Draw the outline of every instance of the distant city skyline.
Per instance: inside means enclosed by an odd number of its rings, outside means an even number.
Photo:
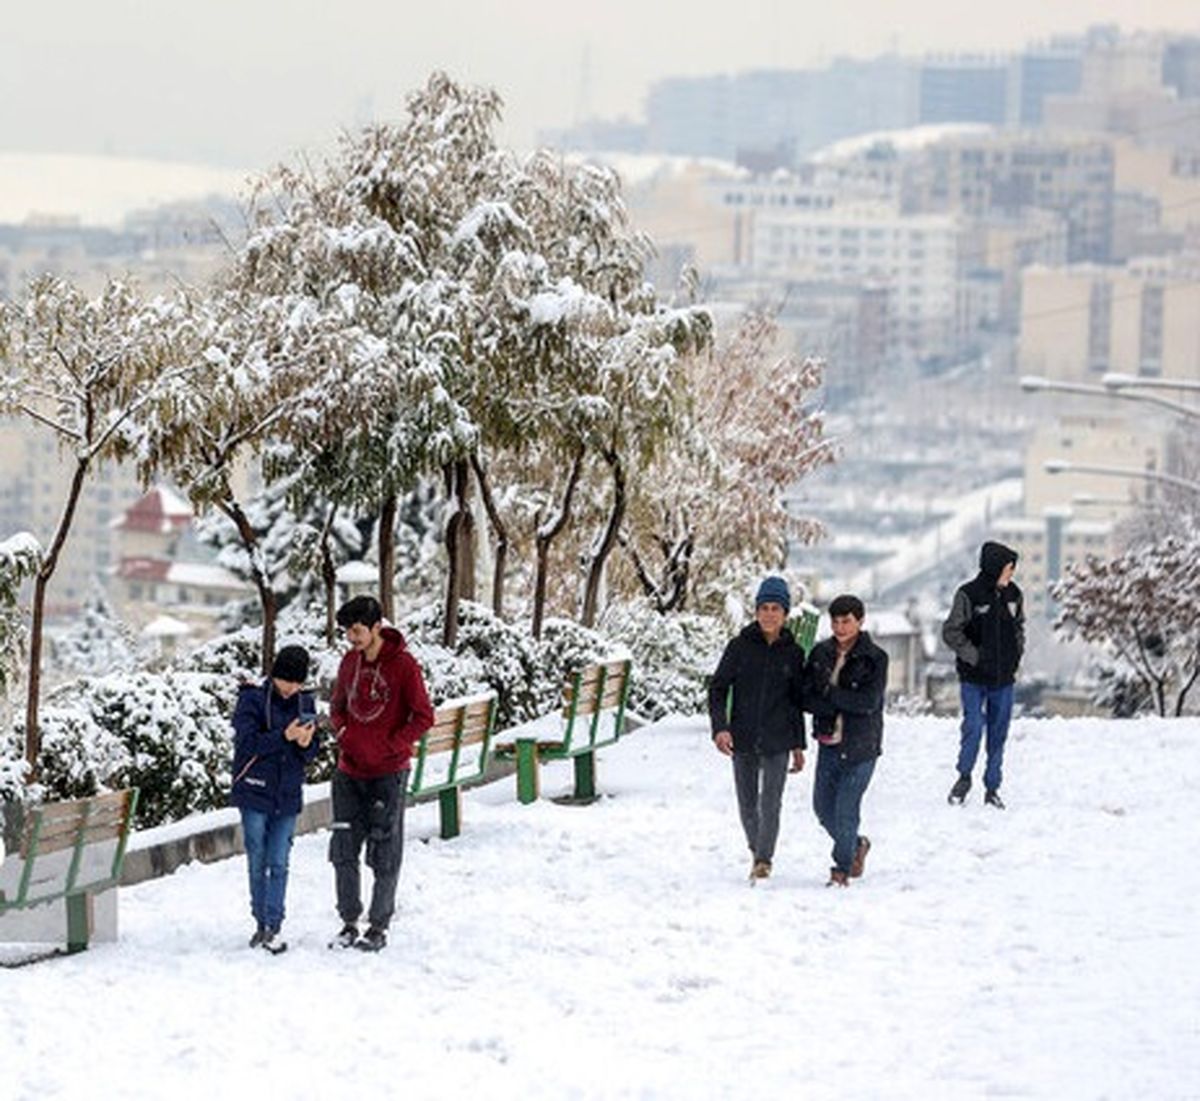
[[[438,67],[463,81],[496,87],[505,100],[504,142],[527,149],[539,129],[565,126],[589,117],[640,117],[650,84],[667,76],[820,66],[839,56],[868,57],[891,51],[915,56],[931,51],[1004,53],[1057,34],[1081,33],[1090,24],[1113,22],[1127,32],[1139,29],[1200,33],[1195,0],[1057,0],[1053,5],[1022,0],[969,11],[946,0],[915,0],[907,5],[861,0],[816,9],[784,0],[751,0],[733,7],[704,0],[650,4],[613,0],[601,10],[574,11],[547,0],[513,0],[502,6],[471,0],[450,0],[415,12],[384,0],[345,0],[337,6],[320,0],[209,0],[204,5],[142,0],[62,0],[54,5],[26,4],[8,12],[0,52],[0,152],[94,153],[157,158],[258,170],[301,149],[317,149],[346,128],[400,114],[404,97]]]

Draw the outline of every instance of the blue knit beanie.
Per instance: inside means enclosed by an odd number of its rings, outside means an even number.
[[[762,604],[770,602],[779,604],[787,614],[790,610],[790,593],[786,582],[782,577],[772,576],[764,579],[759,586],[755,600],[756,607]]]

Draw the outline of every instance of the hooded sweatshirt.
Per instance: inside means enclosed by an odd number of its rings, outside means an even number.
[[[960,679],[993,687],[1013,684],[1024,646],[1024,624],[1023,597],[1019,588],[1011,581],[1004,587],[998,586],[999,577],[1005,566],[1018,560],[1017,552],[999,543],[985,541],[980,552],[980,570],[976,577],[957,589],[949,616],[943,626],[943,639],[956,656],[956,668]]]
[[[400,773],[409,767],[414,745],[432,724],[434,717],[420,669],[397,629],[386,625],[382,630],[383,645],[375,660],[370,662],[361,651],[351,650],[342,658],[331,703],[330,716],[335,731],[339,731],[338,770],[353,778],[365,780]]]

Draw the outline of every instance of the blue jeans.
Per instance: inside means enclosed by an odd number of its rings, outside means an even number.
[[[277,815],[241,807],[244,842],[248,866],[252,914],[258,925],[275,931],[281,927],[284,916],[284,903],[287,885],[289,857],[297,815]]]
[[[872,777],[876,762],[875,757],[855,764],[843,761],[836,747],[822,745],[819,750],[813,789],[813,807],[820,823],[833,840],[832,858],[834,867],[839,871],[849,873],[858,844],[861,801]]]
[[[964,681],[959,685],[963,716],[961,726],[961,737],[957,768],[960,773],[970,774],[976,762],[986,722],[986,766],[984,776],[984,787],[991,792],[1001,787],[1003,755],[1013,704],[1013,684],[995,687]]]

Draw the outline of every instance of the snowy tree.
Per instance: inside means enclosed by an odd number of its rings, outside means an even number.
[[[1103,646],[1143,685],[1159,714],[1182,715],[1189,692],[1200,676],[1200,569],[1195,565],[1200,554],[1200,539],[1194,532],[1187,538],[1173,536],[1107,560],[1092,556],[1069,567],[1050,591],[1059,608],[1054,630],[1063,635]]]
[[[39,745],[38,710],[46,590],[58,564],[87,476],[101,463],[144,456],[149,415],[162,401],[170,401],[191,369],[177,342],[180,302],[160,299],[147,303],[126,283],[110,281],[94,300],[66,281],[49,276],[33,283],[22,302],[0,306],[0,358],[9,368],[0,378],[0,412],[19,414],[47,428],[71,457],[73,472],[60,518],[35,574],[29,646],[27,705],[24,725],[31,783],[36,781]]]
[[[814,469],[834,459],[834,446],[824,435],[824,415],[813,403],[822,375],[820,362],[777,352],[778,326],[768,314],[750,310],[714,352],[689,358],[686,385],[692,399],[686,422],[678,428],[678,445],[661,451],[636,483],[622,539],[639,589],[662,613],[690,607],[721,614],[731,577],[740,579],[783,566],[787,536],[805,540],[817,533],[816,524],[789,515],[783,496]]]
[[[62,673],[99,675],[130,670],[137,664],[137,642],[131,629],[119,620],[103,588],[96,583],[82,605],[79,615],[62,632],[51,639],[50,646],[54,668]]]

